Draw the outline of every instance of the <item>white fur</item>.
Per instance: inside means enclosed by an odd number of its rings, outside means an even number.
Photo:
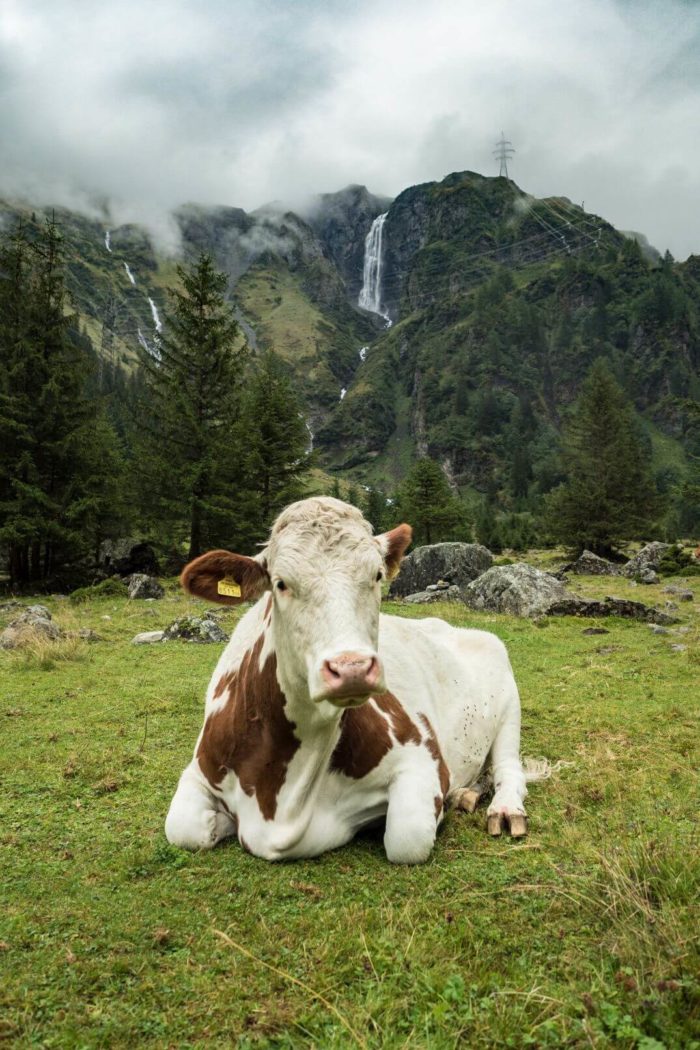
[[[287,716],[301,745],[290,762],[273,819],[265,821],[255,799],[244,792],[232,770],[215,790],[208,785],[195,758],[182,775],[165,824],[168,840],[186,848],[206,848],[236,832],[254,854],[272,860],[310,857],[348,842],[361,826],[385,819],[385,850],[390,861],[415,864],[428,858],[441,817],[435,817],[435,797],[441,793],[437,766],[426,745],[400,744],[392,733],[393,746],[379,764],[360,781],[328,769],[340,733],[341,709],[322,699],[321,662],[344,650],[377,655],[383,664],[386,688],[398,698],[424,739],[428,734],[421,716],[431,723],[450,773],[450,792],[474,784],[491,754],[495,793],[488,813],[524,814],[525,778],[519,754],[520,720],[519,697],[504,645],[490,633],[455,628],[438,619],[413,620],[379,615],[380,585],[376,580],[386,547],[385,537],[373,537],[359,510],[327,497],[303,501],[285,510],[274,526],[264,557],[271,577],[273,609],[260,664],[274,647]],[[266,595],[242,618],[219,661],[207,694],[206,718],[224,701],[212,698],[215,686],[225,672],[236,669],[261,632],[265,632]],[[286,591],[277,590],[277,580],[284,580]]]

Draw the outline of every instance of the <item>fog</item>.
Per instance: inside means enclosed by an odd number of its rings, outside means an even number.
[[[212,0],[207,2],[114,0],[99,5],[83,0],[4,0],[0,12],[0,195],[78,208],[113,222],[142,221],[165,245],[174,241],[169,211],[186,201],[256,208],[273,199],[294,202],[360,182],[376,193],[394,196],[407,186],[465,169],[498,174],[492,151],[502,129],[516,148],[510,175],[528,193],[565,195],[622,228],[643,231],[655,245],[681,258],[700,249],[700,142],[693,132],[700,107],[700,8],[674,0],[655,3],[583,0],[574,5],[548,0],[465,0],[344,2]]]

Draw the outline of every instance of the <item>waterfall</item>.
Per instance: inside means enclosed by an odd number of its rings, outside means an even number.
[[[341,401],[345,398],[347,391],[345,387],[341,388],[339,400]]]
[[[128,264],[124,261],[124,266],[128,277],[132,285],[136,286],[136,281],[134,276]]]
[[[358,305],[362,308],[383,317],[387,322],[387,327],[391,326],[391,321],[387,314],[383,311],[381,295],[382,291],[382,257],[383,227],[387,216],[387,212],[376,217],[365,240],[365,246],[363,270],[363,285],[359,296]]]
[[[366,359],[367,352],[369,348],[368,346],[364,346],[360,348],[359,353],[360,360],[363,364]]]
[[[112,251],[110,244],[110,230],[107,230],[105,234],[104,244],[107,251],[111,253]]]
[[[139,326],[137,332],[138,340],[140,344],[145,351],[150,354],[151,350]]]
[[[160,332],[162,329],[162,323],[160,320],[158,311],[157,307],[152,298],[148,297],[148,301],[151,309],[153,320],[154,325],[157,332]]]

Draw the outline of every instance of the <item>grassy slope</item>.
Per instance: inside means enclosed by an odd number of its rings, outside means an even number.
[[[401,1047],[506,1046],[686,1047],[698,1044],[697,955],[693,956],[693,903],[698,897],[696,744],[699,606],[681,606],[688,634],[655,636],[646,625],[610,619],[607,635],[586,637],[584,620],[556,620],[543,629],[526,620],[471,614],[455,607],[438,608],[448,619],[493,630],[507,642],[524,701],[524,752],[572,762],[555,780],[531,787],[531,834],[523,845],[485,837],[485,814],[450,814],[429,863],[416,869],[389,867],[378,839],[365,838],[314,861],[277,866],[249,857],[235,843],[195,856],[168,847],[161,828],[170,797],[199,731],[203,692],[220,647],[181,645],[131,647],[135,632],[164,625],[192,603],[172,592],[164,601],[149,604],[106,599],[70,610],[66,601],[52,603],[57,621],[94,627],[103,637],[84,658],[43,670],[0,652],[2,863],[0,1031],[13,1046],[138,1046]],[[628,593],[660,600],[659,588],[588,580],[578,585],[587,594]],[[214,931],[225,931],[238,948],[221,940]],[[404,606],[393,611],[412,616],[420,611]],[[689,646],[683,653],[670,650],[678,640]]]

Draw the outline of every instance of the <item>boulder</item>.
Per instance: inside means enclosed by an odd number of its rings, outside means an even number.
[[[99,554],[99,566],[107,576],[112,575],[127,576],[136,573],[141,573],[153,576],[158,574],[160,570],[156,554],[151,545],[134,537],[130,537],[115,541],[109,540],[101,544]]]
[[[229,636],[213,619],[193,616],[186,616],[176,620],[165,629],[162,641],[177,639],[200,643],[221,642],[227,641]]]
[[[404,599],[405,602],[413,604],[429,604],[437,602],[464,602],[461,589],[456,585],[449,585],[445,588],[429,588],[423,591],[408,595]]]
[[[165,592],[158,580],[145,574],[136,573],[127,578],[128,597],[132,599],[159,599],[164,597]]]
[[[142,632],[136,635],[132,640],[132,644],[136,645],[156,643],[163,641],[165,632],[161,630],[152,631]]]
[[[603,558],[588,550],[584,550],[577,560],[567,567],[569,572],[579,575],[619,575],[621,570],[619,566]]]
[[[661,560],[666,551],[670,550],[672,545],[658,541],[654,541],[645,546],[631,559],[622,567],[622,574],[627,577],[638,578],[642,582],[658,582],[658,577],[651,579],[650,573],[657,574]]]
[[[565,600],[569,595],[563,584],[553,576],[524,563],[517,563],[507,566],[493,566],[463,589],[463,597],[466,604],[477,610],[496,612],[528,617],[546,614],[553,602]]]
[[[442,582],[464,588],[493,565],[493,555],[483,545],[457,542],[445,542],[416,548],[403,560],[399,574],[390,586],[389,597],[403,597],[424,591],[430,585]]]

